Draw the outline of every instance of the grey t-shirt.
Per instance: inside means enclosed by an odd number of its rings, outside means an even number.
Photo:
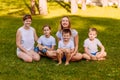
[[[84,41],[84,45],[83,46],[87,48],[88,48],[89,52],[92,53],[98,52],[98,46],[102,45],[102,43],[96,38],[92,41],[88,38]]]
[[[63,40],[61,40],[60,42],[59,40],[58,47],[59,48],[70,49],[74,49],[74,44],[72,40],[69,40],[68,44],[64,44]]]
[[[50,38],[45,37],[45,35],[44,35],[40,36],[40,37],[37,42],[40,44],[43,44],[41,45],[46,46],[50,48],[55,45],[56,45],[56,42],[54,37],[52,36],[48,37]]]

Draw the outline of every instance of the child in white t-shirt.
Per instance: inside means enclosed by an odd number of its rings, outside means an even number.
[[[51,32],[51,27],[49,25],[45,25],[44,27],[43,25],[43,31],[44,35],[41,35],[38,40],[37,43],[38,41],[38,47],[35,48],[35,51],[39,53],[40,55],[47,56],[51,58],[55,58],[56,57],[56,53],[54,52],[54,48],[56,44],[56,41],[54,37],[50,35],[52,34],[50,34]]]
[[[60,40],[58,44],[57,55],[58,60],[58,64],[56,65],[58,65],[62,64],[62,59],[66,60],[65,63],[65,65],[68,65],[71,58],[71,55],[74,51],[74,42],[70,39],[71,37],[71,33],[70,29],[64,29],[62,32],[62,34],[63,40]]]
[[[96,38],[97,36],[97,29],[95,28],[90,28],[89,31],[88,36],[90,37],[88,38],[84,41],[84,49],[85,53],[83,54],[83,58],[85,58],[87,60],[105,60],[105,58],[107,54],[106,55],[105,49],[101,42]],[[98,48],[99,46],[101,50],[99,53]]]

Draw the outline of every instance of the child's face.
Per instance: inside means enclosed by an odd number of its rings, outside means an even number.
[[[95,38],[96,37],[97,37],[96,31],[90,31],[88,34],[90,40],[94,40]]]
[[[69,33],[63,33],[63,40],[65,41],[69,41],[69,40],[71,36]]]
[[[43,34],[47,36],[50,35],[51,29],[50,31],[49,27],[44,27],[43,32],[45,33]]]
[[[30,19],[26,19],[24,22],[24,26],[26,27],[30,27],[32,20]]]
[[[62,18],[62,22],[61,23],[64,29],[67,28],[68,28],[69,24],[69,19],[67,17],[63,17],[65,18]]]

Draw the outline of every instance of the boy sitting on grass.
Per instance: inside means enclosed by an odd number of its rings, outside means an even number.
[[[62,59],[66,60],[65,63],[65,65],[68,65],[71,58],[71,54],[73,53],[74,49],[74,42],[70,39],[71,37],[71,33],[70,29],[64,29],[62,32],[63,40],[60,40],[58,44],[57,55],[58,60],[58,64],[57,65],[63,64],[62,63]]]
[[[34,50],[42,56],[46,56],[53,59],[57,59],[56,54],[56,50],[55,52],[54,48],[56,44],[55,38],[51,35],[51,27],[48,25],[44,25],[42,29],[43,31],[43,35],[40,36],[38,40],[38,44],[36,48]]]
[[[85,53],[83,55],[83,59],[84,57],[87,61],[90,60],[105,60],[105,58],[107,54],[105,51],[105,49],[101,42],[96,38],[97,36],[97,29],[95,28],[90,28],[89,31],[88,36],[90,37],[88,38],[84,41],[84,49]],[[98,46],[99,46],[101,50],[99,53],[98,50]]]

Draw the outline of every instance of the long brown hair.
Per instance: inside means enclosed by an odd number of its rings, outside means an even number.
[[[62,19],[66,17],[67,18],[68,18],[69,23],[68,28],[70,29],[71,28],[71,24],[70,20],[68,16],[63,16],[61,20],[60,21],[60,30],[63,30]]]

